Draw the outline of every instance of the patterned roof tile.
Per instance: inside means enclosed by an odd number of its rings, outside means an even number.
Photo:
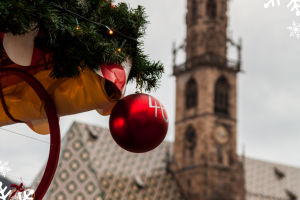
[[[179,200],[183,200],[181,192],[171,174],[168,174],[166,168],[168,157],[173,150],[172,143],[164,142],[155,150],[142,154],[136,154],[125,151],[116,144],[110,134],[108,129],[102,128],[80,123],[74,123],[62,141],[62,151],[58,169],[51,185],[44,199],[57,200],[65,199],[84,200]],[[286,190],[291,192],[300,198],[300,169],[253,159],[249,158],[244,158],[245,178],[246,200],[290,200]],[[284,177],[280,179],[275,172],[275,168],[284,173]],[[39,176],[43,174],[42,170]]]

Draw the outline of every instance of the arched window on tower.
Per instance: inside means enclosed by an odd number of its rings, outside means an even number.
[[[217,81],[215,87],[214,106],[214,112],[217,114],[222,114],[227,115],[229,114],[228,110],[229,104],[228,99],[229,101],[229,85],[227,81],[224,77],[220,77]]]
[[[197,84],[194,78],[191,78],[188,82],[186,86],[185,94],[186,102],[186,109],[189,109],[197,106],[198,97],[197,88]]]
[[[188,149],[190,153],[190,157],[193,157],[194,155],[194,149],[196,145],[196,132],[195,128],[191,125],[189,125],[186,131],[185,135],[185,139],[184,144],[186,149]]]
[[[198,8],[196,0],[194,0],[192,1],[191,14],[191,21],[193,24],[197,22],[198,12]]]
[[[208,20],[215,20],[216,18],[216,0],[207,0],[207,2],[206,15]]]
[[[217,148],[217,155],[218,163],[222,164],[223,162],[223,155],[222,148],[223,147],[219,146]]]

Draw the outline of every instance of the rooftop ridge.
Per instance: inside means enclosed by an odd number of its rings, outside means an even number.
[[[288,168],[292,168],[300,170],[300,166],[290,165],[275,161],[265,160],[264,160],[261,158],[256,158],[245,156],[245,159],[250,160],[254,160],[260,162],[272,164],[278,166],[286,167]],[[239,155],[240,158],[244,156]]]

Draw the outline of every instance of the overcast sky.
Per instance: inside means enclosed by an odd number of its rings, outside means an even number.
[[[243,73],[238,74],[238,141],[237,148],[239,155],[242,151],[242,145],[245,145],[246,156],[300,167],[300,109],[300,55],[300,40],[295,37],[289,37],[289,32],[287,28],[294,21],[300,23],[300,19],[286,7],[290,0],[281,0],[281,6],[277,6],[266,9],[262,6],[269,0],[234,0],[229,2],[229,25],[228,29],[233,31],[233,37],[236,42],[242,36],[243,42],[242,59],[243,63],[242,67]],[[145,51],[154,60],[161,60],[165,66],[165,73],[162,80],[160,89],[156,92],[151,94],[162,102],[166,108],[170,119],[169,131],[166,140],[174,141],[175,93],[175,79],[172,75],[172,42],[176,41],[177,45],[181,44],[185,37],[186,28],[185,24],[186,0],[142,0],[127,0],[122,2],[130,3],[131,7],[144,6],[149,17],[150,22],[145,39]],[[31,180],[24,182],[30,184],[48,159],[49,145],[0,130],[0,160],[9,161],[9,167],[13,170],[8,174],[19,177]],[[108,128],[109,117],[102,117],[97,113],[93,111],[85,113],[61,118],[60,124],[63,137],[74,120]],[[31,131],[24,125],[11,125],[2,128],[14,131],[49,142],[49,136],[41,136]],[[135,92],[134,85],[128,86],[127,95]],[[177,61],[177,63],[183,62],[184,54]],[[12,180],[18,181],[16,178],[8,177]]]

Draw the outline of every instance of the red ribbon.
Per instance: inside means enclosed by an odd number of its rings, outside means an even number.
[[[24,191],[23,184],[22,182],[19,186],[14,184],[11,184],[10,188],[11,187],[15,187],[16,188],[16,192],[15,190],[10,197],[10,199],[9,200],[15,195],[17,191],[22,192]]]

